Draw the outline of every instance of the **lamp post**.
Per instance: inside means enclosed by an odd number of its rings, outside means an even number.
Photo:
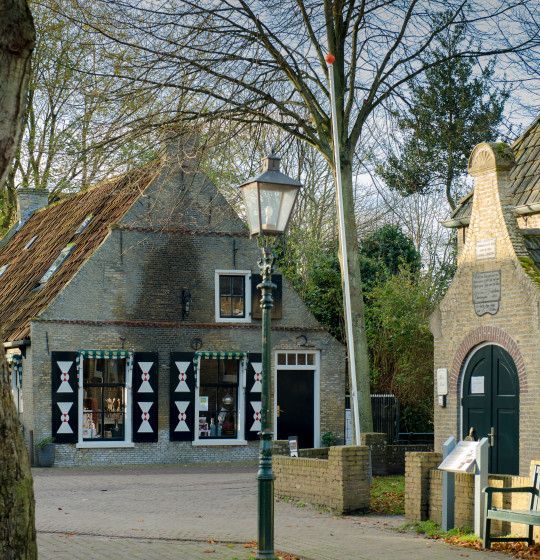
[[[262,365],[261,424],[258,478],[258,542],[256,559],[275,559],[274,546],[274,477],[272,469],[272,442],[273,436],[270,410],[271,378],[271,312],[273,305],[272,291],[275,286],[272,282],[272,275],[274,268],[274,256],[269,239],[284,232],[287,227],[301,184],[280,171],[280,158],[273,153],[263,159],[263,169],[261,174],[240,186],[246,209],[246,215],[251,236],[257,235],[261,249],[261,256],[259,263],[262,281],[257,287],[261,289],[262,327]]]

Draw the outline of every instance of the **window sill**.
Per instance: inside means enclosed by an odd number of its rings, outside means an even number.
[[[101,441],[88,441],[84,442],[80,442],[76,444],[76,448],[80,449],[101,448],[132,448],[136,445],[132,442],[112,441],[111,442]]]
[[[244,318],[229,318],[215,317],[215,322],[220,323],[251,323],[251,319],[250,317]]]
[[[217,439],[213,440],[209,439],[207,440],[197,440],[192,442],[192,446],[202,446],[200,447],[209,446],[247,446],[247,440],[231,439],[223,439],[221,440]]]

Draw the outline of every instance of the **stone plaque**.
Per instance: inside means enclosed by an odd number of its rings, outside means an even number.
[[[447,368],[438,368],[436,372],[437,382],[437,392],[438,396],[448,395],[448,372]]]
[[[478,272],[473,274],[473,302],[476,314],[480,316],[484,315],[488,313],[493,315],[498,313],[501,295],[501,270],[496,271]]]
[[[491,238],[489,239],[481,239],[476,242],[476,259],[481,260],[496,259],[496,238]]]

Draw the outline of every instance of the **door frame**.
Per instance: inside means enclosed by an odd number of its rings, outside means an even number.
[[[277,437],[277,373],[278,369],[291,371],[298,370],[310,370],[314,371],[313,379],[314,395],[314,405],[313,428],[314,447],[317,448],[321,447],[320,438],[320,350],[301,350],[296,348],[294,349],[286,349],[274,350],[273,355],[274,367],[272,372],[273,386],[273,426],[275,437]],[[278,354],[282,353],[291,354],[309,354],[314,355],[314,365],[278,365]]]

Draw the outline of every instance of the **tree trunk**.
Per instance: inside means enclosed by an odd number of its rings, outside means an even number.
[[[35,40],[35,33],[32,16],[26,0],[0,0],[0,184],[3,184],[13,159],[23,127],[22,126],[29,73],[31,56]]]
[[[353,341],[347,341],[347,346],[354,345],[357,393],[354,405],[358,406],[361,432],[373,432],[372,412],[370,392],[370,376],[368,346],[365,325],[364,306],[360,268],[358,239],[354,203],[352,161],[343,151],[341,155],[342,192],[349,281],[353,335]],[[344,275],[343,250],[340,246],[340,266],[342,274],[342,286],[344,290]],[[353,374],[349,364],[349,377]],[[351,391],[351,402],[355,398]],[[353,384],[350,378],[352,391]]]
[[[3,345],[3,337],[0,337],[0,559],[5,560],[36,560],[37,554],[35,527],[33,486],[28,454],[12,397],[8,370]],[[22,124],[30,62],[35,36],[33,21],[26,0],[0,0],[0,184],[5,183],[22,131]]]

